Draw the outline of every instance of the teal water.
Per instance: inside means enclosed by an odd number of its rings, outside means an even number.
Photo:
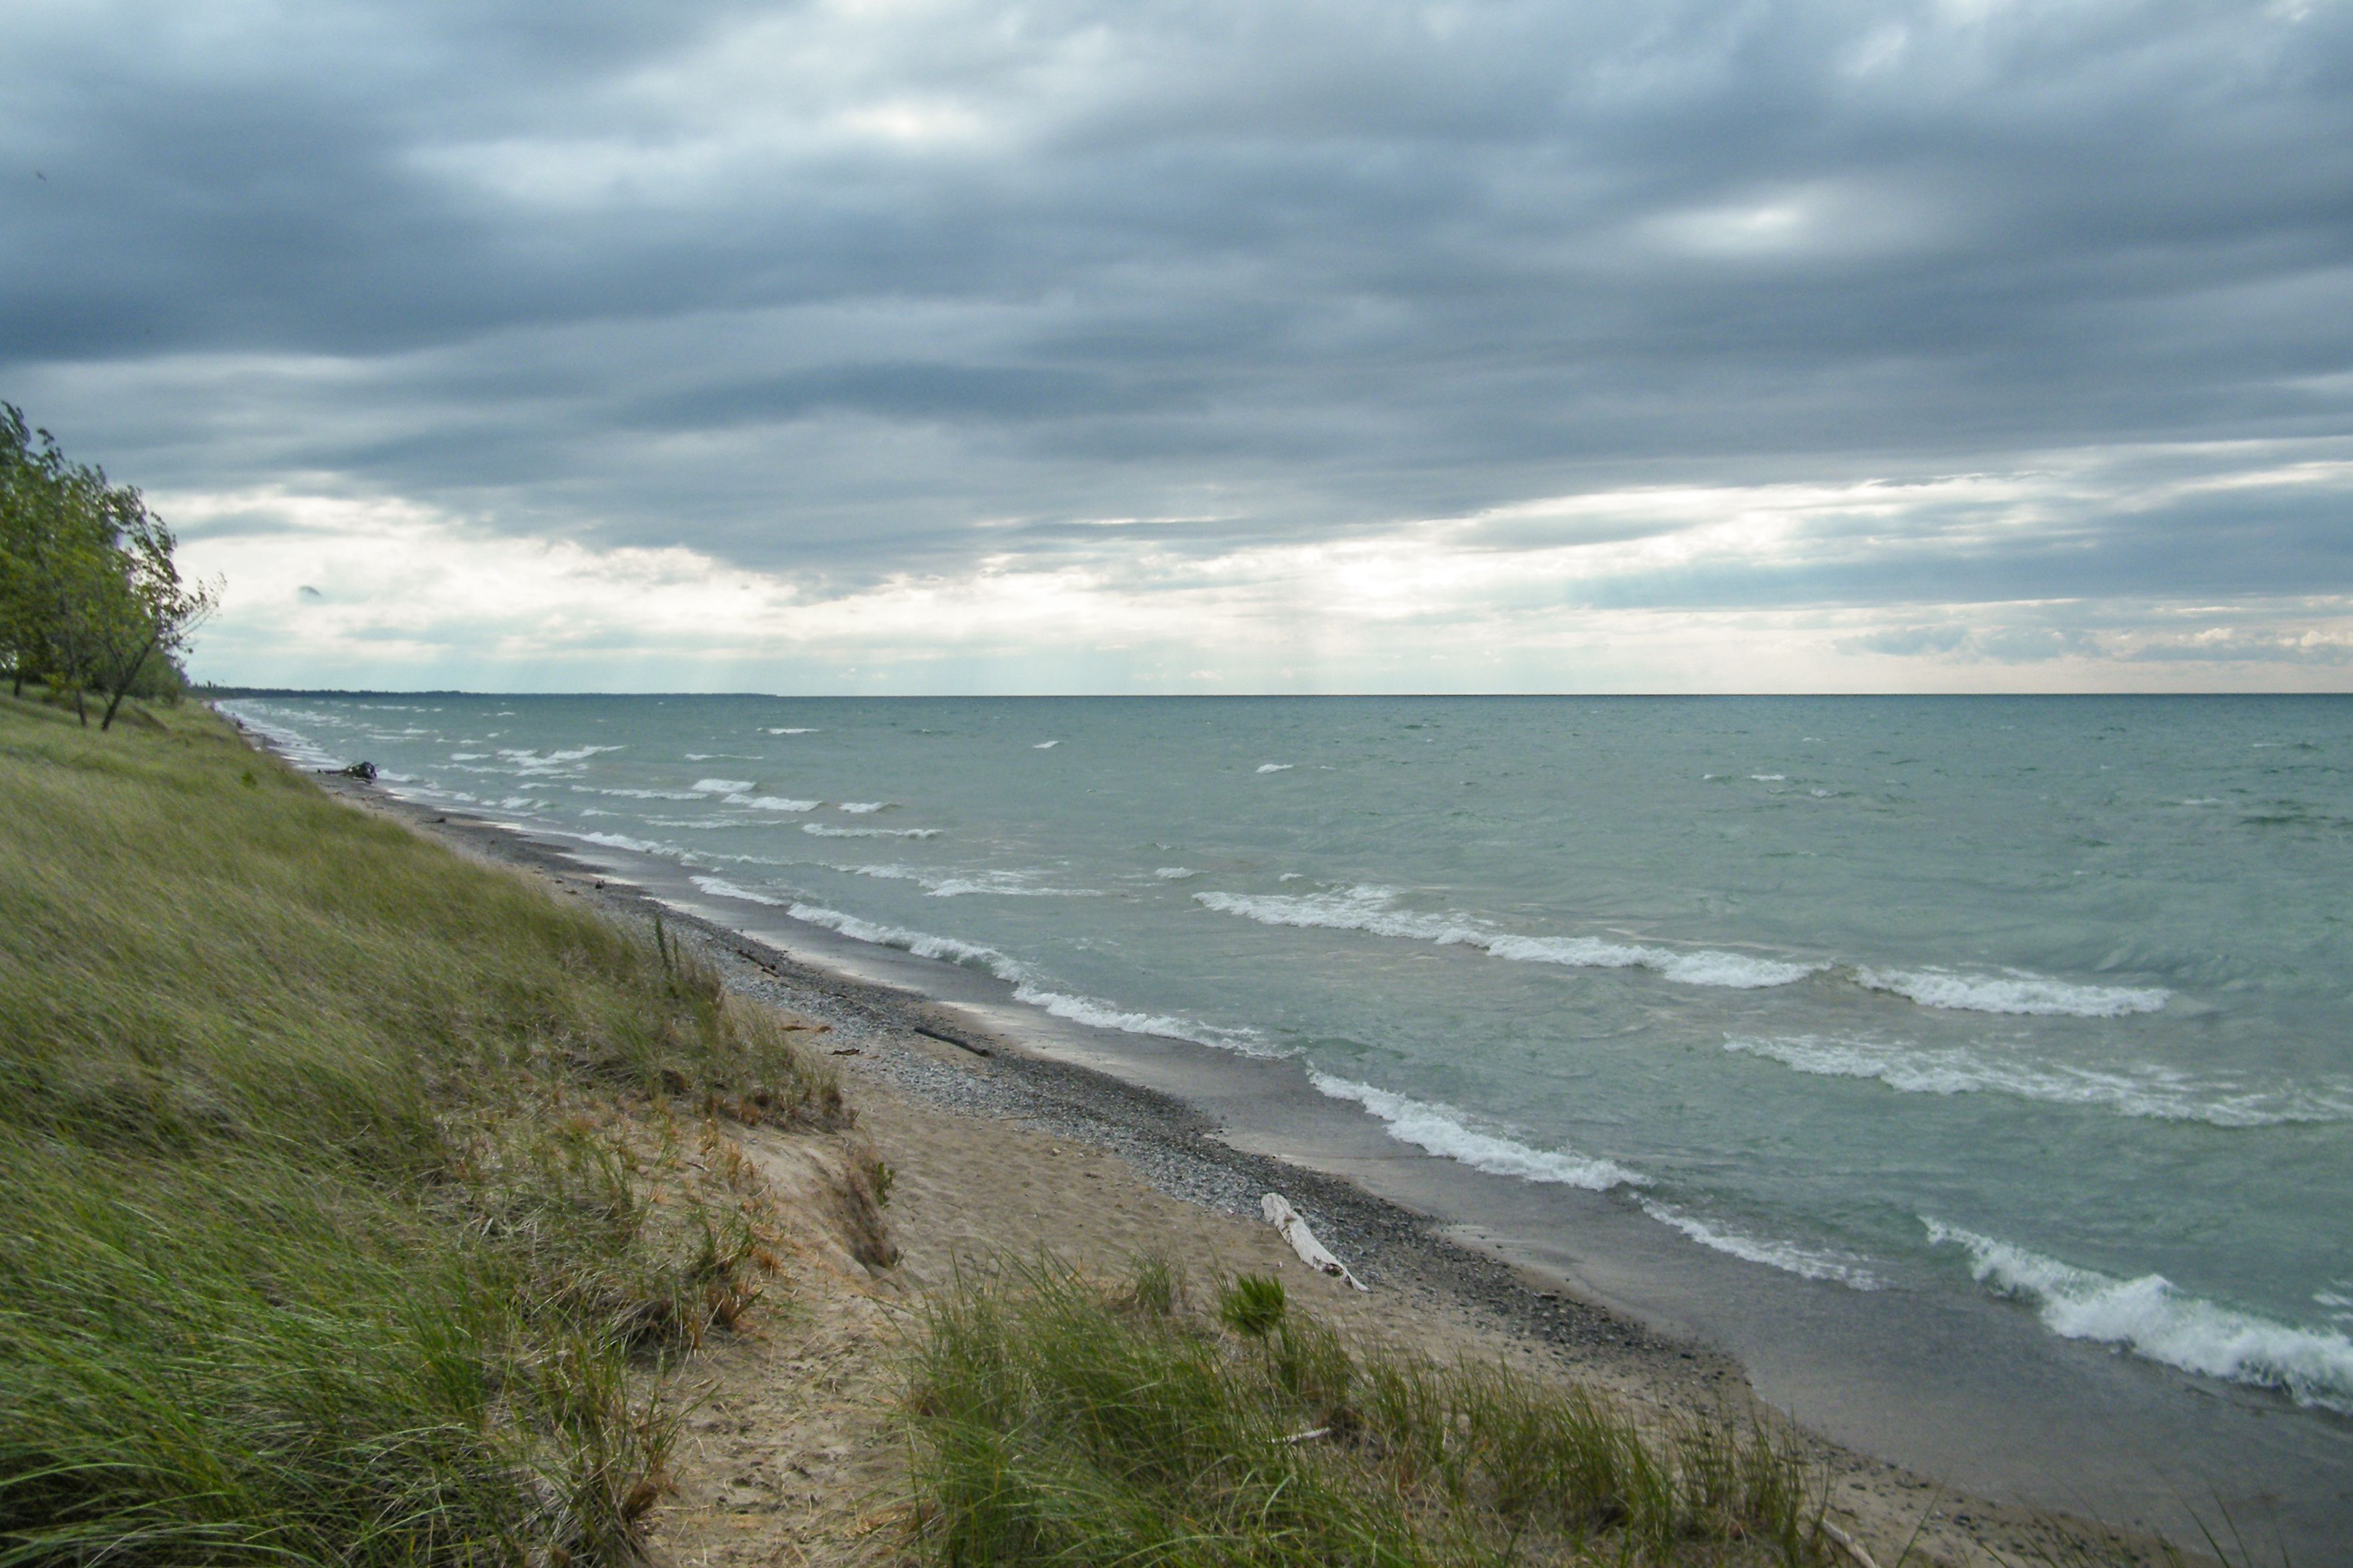
[[[706,892],[1003,977],[1022,1000],[1079,1021],[1298,1060],[1324,1092],[1362,1105],[1403,1142],[1533,1184],[1600,1189],[1704,1246],[1840,1289],[1999,1293],[2054,1332],[2353,1415],[2353,701],[2336,699],[804,700],[595,698],[239,700],[228,710],[319,760],[373,759],[397,790],[682,866]]]

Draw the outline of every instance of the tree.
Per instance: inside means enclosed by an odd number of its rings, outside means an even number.
[[[56,534],[61,513],[58,492],[64,459],[45,430],[37,447],[19,408],[0,403],[0,650],[9,658],[14,694],[20,696],[26,673],[39,673],[48,660],[49,587]]]
[[[100,672],[110,692],[100,729],[108,730],[134,682],[157,660],[170,661],[185,649],[195,632],[217,609],[219,584],[183,581],[174,557],[177,542],[164,522],[148,511],[137,489],[124,486],[108,497],[121,563],[120,592],[102,596],[106,612],[93,639]]]
[[[176,541],[135,487],[110,485],[101,468],[69,462],[47,430],[29,430],[20,409],[0,402],[0,650],[10,661],[14,691],[20,694],[27,674],[42,679],[57,698],[70,692],[78,716],[88,724],[86,693],[94,688],[107,697],[101,729],[110,728],[124,699],[142,678],[173,669],[195,631],[217,605],[219,584],[183,580],[174,559]]]

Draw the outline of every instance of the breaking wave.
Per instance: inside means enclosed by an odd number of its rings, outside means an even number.
[[[705,892],[723,897],[774,907],[784,907],[786,900],[745,889],[718,878],[694,874],[690,879],[692,884]]]
[[[1208,891],[1193,895],[1204,907],[1271,925],[1363,931],[1378,935],[1478,948],[1499,959],[1579,967],[1647,968],[1683,984],[1744,989],[1780,986],[1800,980],[1828,965],[1781,961],[1713,950],[1683,950],[1615,942],[1591,938],[1540,938],[1497,931],[1474,920],[1421,913],[1397,908],[1395,889],[1360,885],[1344,891],[1305,895],[1244,895]]]
[[[871,944],[892,947],[919,956],[943,961],[982,971],[1011,983],[1023,979],[1026,972],[1013,960],[991,947],[875,922],[824,907],[797,901],[787,905],[787,912],[794,918]]]
[[[2182,1293],[2159,1274],[2123,1279],[2069,1265],[2005,1241],[1923,1216],[1931,1246],[1956,1245],[1968,1253],[1972,1276],[1978,1282],[2034,1307],[2045,1327],[2061,1337],[2117,1345],[2147,1359],[2200,1374],[2284,1391],[2299,1404],[2353,1415],[2353,1341],[2343,1334],[2293,1328]]]
[[[624,748],[611,745],[586,745],[541,753],[534,749],[499,749],[498,756],[512,763],[518,773],[524,774],[544,773],[566,771],[574,764],[598,753],[614,752]]]
[[[1649,1179],[1609,1160],[1542,1149],[1469,1127],[1453,1108],[1419,1100],[1359,1082],[1312,1070],[1308,1076],[1315,1089],[1330,1098],[1356,1102],[1385,1124],[1390,1138],[1493,1174],[1599,1192],[1622,1185],[1643,1186]]]
[[[849,938],[978,970],[1012,984],[1014,998],[1055,1016],[1092,1026],[1141,1035],[1172,1038],[1261,1055],[1253,1031],[1224,1029],[1176,1016],[1133,1012],[1100,999],[1054,991],[1041,985],[1021,963],[992,947],[868,921],[821,906],[793,902],[786,910],[794,918],[828,929]]]
[[[1749,1262],[1760,1264],[1810,1279],[1836,1282],[1862,1291],[1882,1289],[1883,1282],[1855,1260],[1842,1255],[1784,1241],[1750,1237],[1645,1196],[1638,1200],[1644,1212],[1702,1246]]]
[[[1972,974],[1926,966],[1916,970],[1857,969],[1854,978],[1863,988],[1894,993],[1926,1006],[2009,1015],[2110,1017],[2158,1011],[2171,994],[2163,988],[2137,988],[2078,984],[2018,971],[1997,975]]]
[[[942,830],[935,828],[908,828],[897,829],[861,826],[849,827],[834,826],[820,823],[806,823],[801,826],[802,832],[818,837],[851,838],[872,837],[889,837],[924,839],[938,837]]]
[[[804,813],[817,809],[821,802],[736,792],[724,795],[725,804],[744,807],[786,813]]]
[[[1014,871],[986,871],[963,874],[936,874],[896,863],[836,867],[832,868],[849,874],[882,879],[914,881],[924,887],[927,896],[947,898],[978,894],[1007,897],[1103,897],[1094,889],[1061,888],[1040,884],[1034,879],[1040,874]]]
[[[1725,1050],[1762,1057],[1811,1075],[1873,1079],[1901,1092],[1945,1095],[1992,1093],[2052,1103],[2093,1106],[2129,1116],[2243,1127],[2353,1121],[2353,1086],[2335,1090],[2243,1089],[2235,1085],[2201,1081],[2159,1066],[2105,1069],[2000,1059],[1966,1047],[1921,1048],[1879,1042],[1803,1037],[1761,1039],[1726,1038]]]
[[[595,831],[569,830],[553,826],[535,826],[533,831],[545,832],[601,847],[671,858],[684,858],[687,852],[677,847],[635,838],[625,835]],[[495,803],[502,807],[512,808],[516,803],[512,800]]]

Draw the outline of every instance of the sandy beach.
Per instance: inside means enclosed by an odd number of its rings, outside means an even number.
[[[881,1562],[892,1553],[904,1453],[888,1419],[906,1336],[919,1331],[926,1294],[958,1276],[1047,1255],[1077,1268],[1113,1275],[1147,1251],[1176,1262],[1197,1292],[1240,1270],[1276,1274],[1308,1308],[1353,1333],[1447,1358],[1500,1359],[1605,1388],[1640,1412],[1762,1412],[1736,1360],[1581,1299],[1560,1281],[1455,1245],[1434,1221],[1323,1174],[1228,1146],[1204,1114],[1166,1096],[1025,1051],[1022,1041],[932,1000],[803,963],[743,934],[674,909],[542,843],[491,823],[420,807],[359,781],[327,777],[325,786],[355,807],[393,816],[470,858],[509,867],[624,921],[664,923],[718,965],[731,986],[797,1016],[841,1072],[859,1131],[892,1173],[885,1217],[895,1261],[874,1268],[853,1257],[855,1237],[824,1200],[847,1156],[840,1139],[754,1131],[743,1143],[798,1219],[789,1281],[743,1333],[715,1338],[686,1373],[692,1405],[668,1497],[650,1521],[657,1559],[681,1563]],[[1852,1541],[1856,1562],[1971,1564],[2043,1560],[2091,1525],[1973,1496],[1794,1427],[1789,1436],[1827,1486],[1830,1522]],[[1257,1210],[1268,1191],[1282,1191],[1370,1289],[1361,1294],[1306,1268]],[[2155,1542],[2106,1536],[2126,1554],[2158,1560]]]

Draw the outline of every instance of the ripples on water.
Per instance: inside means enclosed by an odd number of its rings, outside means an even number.
[[[1608,1192],[1703,1247],[1846,1289],[1981,1289],[2015,1299],[2052,1331],[2353,1413],[2353,942],[2339,904],[2353,876],[2353,702],[2334,699],[1018,700],[506,698],[234,702],[232,711],[323,761],[369,756],[401,791],[685,867],[701,890],[1000,978],[1025,1002],[1082,1023],[1298,1061],[1321,1091],[1361,1107],[1403,1143],[1514,1180]]]

